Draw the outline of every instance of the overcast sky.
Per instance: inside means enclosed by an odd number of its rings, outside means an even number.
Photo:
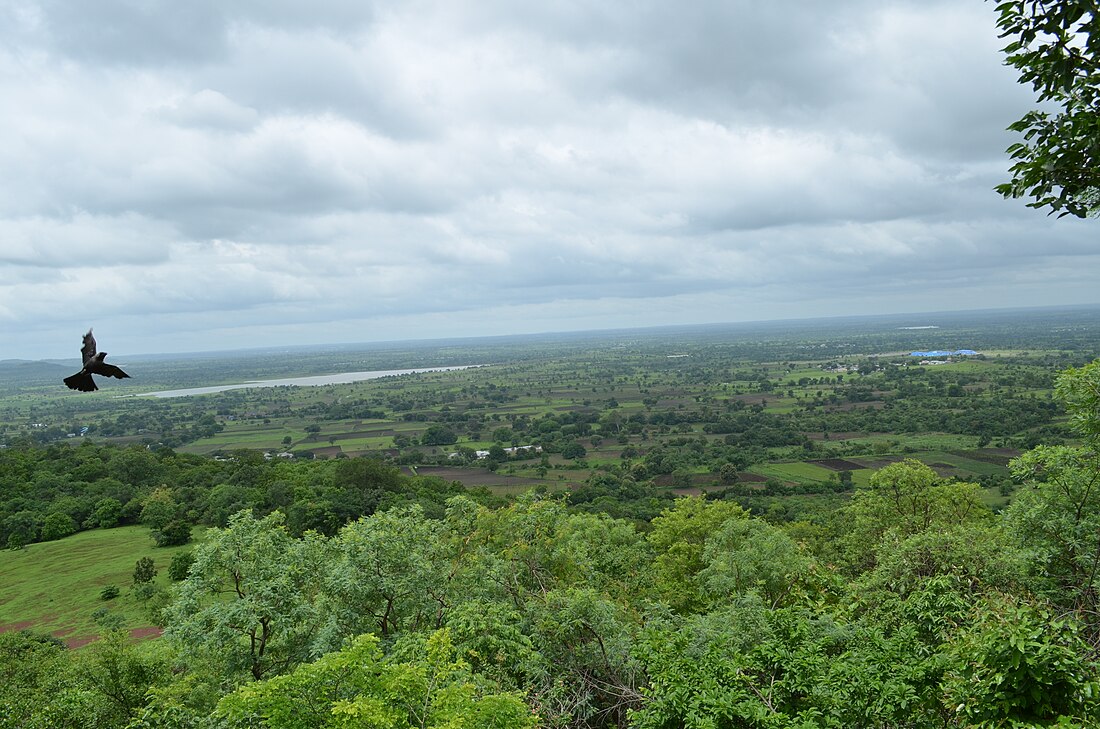
[[[78,357],[81,335],[90,325],[116,362],[127,354],[228,349],[295,343],[357,342],[842,315],[1100,302],[1100,222],[1054,218],[991,191],[1007,178],[1008,125],[1033,106],[1033,95],[1002,62],[992,2],[950,0],[522,2],[511,0],[312,0],[0,0],[0,358]]]

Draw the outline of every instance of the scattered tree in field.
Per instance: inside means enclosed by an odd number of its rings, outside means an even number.
[[[3,523],[4,530],[8,536],[6,546],[10,549],[20,549],[38,539],[39,533],[39,517],[33,511],[23,510],[8,516]]]
[[[151,557],[146,556],[139,559],[136,564],[133,572],[132,581],[134,585],[139,585],[152,582],[158,572]]]
[[[722,485],[732,485],[737,483],[739,479],[739,470],[736,464],[730,463],[723,463],[719,469],[719,480]]]
[[[573,460],[582,459],[587,455],[587,451],[582,444],[576,441],[571,441],[562,448],[562,456],[567,459]]]
[[[457,435],[454,430],[442,425],[433,425],[428,427],[422,435],[420,439],[421,444],[428,446],[450,445],[457,442]]]

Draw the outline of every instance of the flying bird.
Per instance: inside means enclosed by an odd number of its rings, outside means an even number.
[[[93,379],[92,374],[122,379],[131,377],[118,367],[104,362],[107,352],[97,352],[97,346],[91,328],[83,337],[83,345],[81,351],[83,363],[83,367],[81,371],[63,380],[66,385],[71,389],[87,392],[94,391],[98,389]]]

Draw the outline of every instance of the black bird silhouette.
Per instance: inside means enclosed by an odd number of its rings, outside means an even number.
[[[98,389],[93,379],[92,374],[118,378],[129,378],[130,376],[118,367],[104,362],[107,352],[97,352],[97,346],[91,328],[83,337],[83,344],[82,348],[83,370],[63,380],[66,385],[71,389],[90,392]]]

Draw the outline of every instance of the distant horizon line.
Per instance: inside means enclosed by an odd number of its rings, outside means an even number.
[[[348,342],[336,342],[309,344],[300,344],[220,350],[202,350],[113,354],[112,358],[145,359],[158,359],[175,356],[194,357],[208,355],[243,354],[285,351],[302,351],[366,347],[373,348],[397,345],[427,345],[437,343],[450,343],[579,335],[597,335],[603,333],[646,332],[726,327],[833,322],[848,320],[869,320],[919,316],[926,319],[938,316],[989,314],[1003,314],[1017,312],[1100,309],[1100,302],[1095,303],[1008,307],[866,314],[852,314],[828,316],[652,325],[648,326],[604,327],[588,329],[564,330],[503,334]],[[47,358],[33,359],[0,359],[0,363],[16,363],[20,362],[62,364],[80,361],[76,358]],[[918,328],[943,328],[926,324]],[[915,329],[919,327],[896,327],[900,329]]]

